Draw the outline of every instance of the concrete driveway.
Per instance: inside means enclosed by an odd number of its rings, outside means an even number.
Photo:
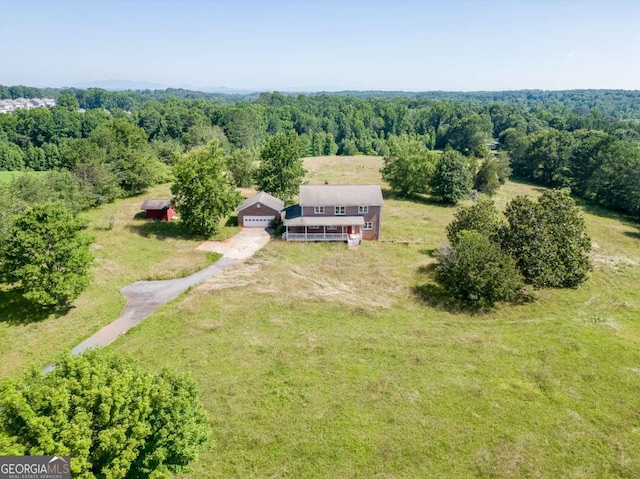
[[[221,254],[225,257],[241,260],[251,257],[260,249],[269,242],[270,236],[265,229],[259,228],[245,228],[231,238],[222,242],[206,241],[196,249],[200,251],[216,252]]]
[[[138,281],[124,287],[120,290],[127,300],[125,307],[118,318],[104,327],[72,349],[71,354],[79,354],[87,349],[106,346],[128,331],[163,305],[177,297],[189,288],[198,284],[241,261],[252,256],[260,249],[268,243],[270,236],[264,229],[243,229],[232,238],[223,242],[215,242],[207,241],[196,249],[203,251],[211,251],[220,253],[224,256],[208,267],[187,277],[170,280],[148,281]],[[50,365],[45,368],[45,372],[49,371],[54,367]]]

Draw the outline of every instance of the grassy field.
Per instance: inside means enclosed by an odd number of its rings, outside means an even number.
[[[51,315],[32,308],[16,295],[0,288],[0,377],[19,374],[32,365],[40,367],[48,363],[53,354],[72,347],[106,324],[117,318],[124,305],[124,299],[119,290],[124,286],[137,280],[179,277],[192,273],[211,263],[215,258],[210,253],[200,252],[195,249],[202,241],[181,237],[177,222],[156,222],[139,219],[140,208],[143,198],[169,197],[168,184],[154,188],[141,198],[131,198],[106,205],[83,214],[89,222],[88,233],[96,237],[96,241],[92,248],[97,263],[93,270],[94,280],[89,288],[75,301],[71,310]],[[236,226],[224,226],[216,239],[227,239],[238,230]]]
[[[181,296],[114,343],[109,349],[134,354],[150,371],[168,367],[189,373],[197,380],[214,434],[188,478],[427,478],[440,477],[523,478],[575,478],[640,477],[640,228],[618,216],[595,208],[584,211],[588,229],[594,243],[594,271],[589,281],[576,290],[541,290],[536,302],[519,306],[505,306],[486,314],[470,315],[452,310],[431,283],[431,251],[446,239],[444,229],[456,210],[424,199],[415,202],[384,196],[382,240],[350,250],[343,244],[272,242],[251,259]],[[128,228],[140,200],[120,203],[92,213],[99,260],[95,283],[68,315],[27,326],[0,323],[2,374],[21,372],[28,363],[40,364],[56,351],[68,346],[113,317],[122,304],[117,289],[126,282],[158,273],[158,261],[183,249],[191,255],[193,244],[171,238],[163,239]],[[379,183],[380,158],[307,158],[309,183]],[[540,194],[536,186],[510,182],[501,189],[496,202],[501,206],[518,194]],[[162,275],[193,266],[164,264]],[[112,215],[118,215],[113,230],[101,231]],[[24,344],[6,341],[16,334]],[[18,365],[6,365],[14,355]]]
[[[246,263],[213,279],[170,304],[112,346],[113,350],[131,353],[153,370],[167,366],[191,373],[199,384],[214,432],[213,439],[196,464],[193,478],[305,477],[334,478],[498,477],[503,478],[540,477],[640,477],[640,311],[640,234],[637,226],[607,212],[586,212],[587,225],[594,242],[595,270],[590,280],[577,290],[539,292],[537,302],[520,306],[506,306],[487,314],[473,316],[449,310],[430,284],[430,252],[445,239],[444,228],[456,210],[423,201],[385,199],[382,241],[366,243],[354,251],[341,244],[290,244],[274,241]],[[321,158],[306,160],[310,183],[379,182],[379,158]],[[534,186],[509,182],[496,199],[500,206],[517,194],[540,194]]]
[[[37,176],[46,174],[46,172],[37,172],[33,171],[31,172],[9,171],[0,171],[0,183],[5,182],[9,182],[13,178],[17,176],[26,175],[33,175]]]

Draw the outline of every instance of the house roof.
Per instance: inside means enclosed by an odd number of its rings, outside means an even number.
[[[364,217],[360,216],[300,216],[293,218],[284,220],[284,226],[350,226],[364,225]]]
[[[168,199],[146,199],[143,203],[140,209],[143,210],[165,210],[171,207],[171,201]]]
[[[380,185],[300,185],[300,206],[323,206],[330,205],[353,206],[359,205],[378,206],[382,206],[383,201]]]
[[[265,192],[260,192],[255,195],[251,197],[246,199],[241,205],[236,208],[237,213],[249,207],[258,203],[262,204],[273,209],[277,211],[281,211],[284,207],[284,202],[281,200]]]

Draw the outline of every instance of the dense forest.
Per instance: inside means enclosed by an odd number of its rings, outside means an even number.
[[[455,149],[475,166],[490,157],[510,162],[514,176],[551,186],[570,187],[573,193],[601,205],[640,216],[640,91],[602,90],[479,92],[469,93],[441,92],[357,92],[302,94],[265,93],[249,95],[229,95],[178,90],[117,92],[98,89],[40,89],[20,86],[0,87],[0,98],[57,97],[57,105],[50,109],[21,110],[0,116],[0,170],[57,171],[47,179],[22,179],[31,186],[13,184],[14,191],[2,194],[27,198],[20,190],[48,191],[55,199],[57,188],[73,189],[75,194],[64,193],[78,210],[120,197],[138,194],[154,183],[169,179],[170,167],[183,153],[217,139],[227,152],[228,167],[238,185],[252,184],[251,170],[267,137],[277,134],[294,132],[299,138],[304,156],[365,154],[387,156],[398,138],[407,138],[429,150]]]

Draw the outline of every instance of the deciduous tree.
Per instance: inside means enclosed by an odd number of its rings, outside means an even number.
[[[292,132],[287,135],[278,134],[268,139],[260,155],[261,163],[255,174],[257,188],[275,196],[285,201],[289,201],[298,193],[299,187],[306,172],[303,166],[301,158],[301,145],[297,135]]]
[[[222,218],[226,217],[241,202],[241,195],[235,188],[232,177],[227,168],[224,151],[216,140],[205,147],[192,150],[184,155],[174,166],[175,181],[171,188],[174,198],[175,206],[186,229],[193,234],[208,237],[217,232]]]
[[[486,158],[483,162],[474,178],[474,189],[480,192],[492,195],[497,191],[501,184],[498,174],[499,170],[499,164],[494,158]]]
[[[90,270],[93,260],[89,247],[93,239],[82,232],[85,225],[60,204],[54,203],[45,205],[37,205],[30,208],[16,218],[9,232],[6,245],[2,249],[6,274],[8,279],[26,299],[36,304],[46,306],[63,305],[76,298],[88,285],[91,279]]]
[[[47,376],[35,371],[27,375],[20,381],[5,379],[0,386],[0,454],[35,455],[71,455],[72,477],[95,478],[170,478],[177,474],[189,471],[189,463],[196,458],[198,451],[206,441],[210,432],[196,386],[190,378],[166,370],[154,375],[143,372],[132,358],[95,351],[90,351],[81,356],[64,356]]]
[[[254,165],[256,161],[255,154],[251,150],[245,149],[239,149],[231,151],[227,156],[227,165],[235,184],[239,187],[250,187],[253,182],[253,176],[255,169]]]
[[[495,241],[498,241],[498,233],[502,224],[498,211],[493,201],[488,199],[482,198],[471,206],[458,208],[451,223],[447,227],[447,239],[452,244],[456,243],[459,233],[465,230],[478,232],[484,236]]]
[[[384,165],[381,170],[382,178],[389,183],[393,192],[401,196],[411,196],[427,192],[429,188],[429,181],[434,172],[438,158],[438,154],[427,150],[423,142],[415,138],[404,135],[397,137],[390,137],[387,143],[388,152],[384,158]]]
[[[436,165],[435,170],[430,180],[431,192],[433,196],[446,203],[456,204],[460,200],[466,197],[470,194],[473,178],[467,160],[462,154],[452,149],[446,149]]]
[[[91,140],[106,151],[106,162],[110,164],[119,181],[119,185],[126,194],[131,196],[142,193],[150,186],[156,183],[160,175],[162,166],[148,144],[145,132],[140,128],[133,125],[125,119],[115,119],[98,126],[91,136]]]
[[[516,197],[506,206],[505,213],[508,222],[502,233],[502,245],[504,250],[514,258],[526,281],[536,287],[574,287],[585,281],[591,266],[588,254],[591,248],[591,243],[586,231],[584,220],[574,201],[566,190],[552,190],[544,193],[537,203],[526,197]]]

